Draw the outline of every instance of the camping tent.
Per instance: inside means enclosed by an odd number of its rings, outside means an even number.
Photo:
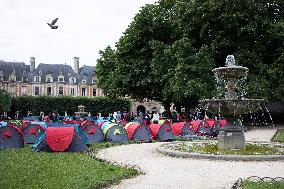
[[[135,122],[128,122],[124,128],[126,129],[128,135],[128,139],[130,140],[134,140],[142,142],[148,142],[152,140],[152,137],[151,132],[149,128],[146,124]]]
[[[39,152],[43,151],[52,152],[85,152],[89,151],[89,150],[85,144],[74,126],[69,126],[71,127],[48,127],[45,133],[39,138],[37,142],[33,145],[34,151]]]
[[[162,124],[150,124],[149,127],[151,131],[152,135],[155,140],[162,141],[166,141],[175,139],[175,138],[172,132],[171,127],[169,124],[164,123]]]
[[[211,128],[211,136],[213,137],[217,137],[219,134],[220,129],[222,126],[221,122],[217,120]]]
[[[116,123],[106,122],[101,126],[101,128],[105,135],[106,141],[111,142],[118,143],[123,142],[127,142],[128,140],[126,130],[121,126]]]
[[[82,129],[86,134],[87,137],[89,141],[89,143],[103,142],[104,140],[104,135],[103,130],[94,123],[87,123],[89,124],[84,124],[82,125]]]
[[[202,121],[203,120],[193,120],[190,122],[193,126],[193,130],[196,131],[197,130],[199,125]]]
[[[25,143],[32,144],[36,142],[41,135],[45,132],[45,128],[40,124],[32,123],[29,123],[25,124],[22,128],[23,135]]]
[[[11,148],[17,148],[24,147],[24,141],[22,133],[18,128],[6,122],[1,122],[0,125],[0,148],[10,149]],[[4,125],[6,126],[3,126]]]
[[[89,144],[88,138],[87,137],[85,133],[86,132],[83,132],[81,127],[80,124],[66,124],[55,122],[48,124],[48,127],[74,127],[76,132],[77,133],[78,133],[82,140],[84,144]]]
[[[200,122],[196,131],[196,134],[199,136],[206,136],[204,135],[210,136],[211,134],[211,130],[209,124],[204,120]]]
[[[190,135],[195,136],[195,133],[193,131],[193,125],[191,123],[187,122],[179,122],[177,123],[173,123],[171,127],[172,129],[172,133],[173,131],[174,136],[188,136]]]

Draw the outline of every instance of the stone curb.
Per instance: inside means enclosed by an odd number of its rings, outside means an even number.
[[[156,150],[158,152],[163,154],[168,155],[172,157],[178,157],[196,159],[201,159],[216,160],[235,161],[275,161],[284,160],[284,155],[216,155],[208,154],[192,153],[182,152],[165,148],[165,146],[169,145],[169,143],[168,144],[163,144],[157,147]],[[182,143],[180,142],[173,142],[176,143]],[[172,143],[170,143],[170,144],[174,144]]]

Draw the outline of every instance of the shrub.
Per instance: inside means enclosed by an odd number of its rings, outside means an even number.
[[[42,111],[46,113],[52,112],[56,112],[63,115],[66,110],[69,115],[78,111],[78,106],[81,105],[85,106],[85,112],[90,112],[93,114],[97,113],[104,112],[108,113],[120,110],[121,111],[129,111],[130,107],[130,101],[125,99],[112,99],[105,97],[95,97],[91,98],[83,97],[59,96],[61,97],[45,96],[22,96],[12,99],[12,112],[20,111],[24,115],[28,113],[28,110],[34,114],[38,114]]]

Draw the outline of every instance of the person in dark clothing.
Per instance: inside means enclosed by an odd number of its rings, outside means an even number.
[[[150,115],[148,110],[147,113],[145,115],[146,124],[149,125],[150,125],[151,116]]]

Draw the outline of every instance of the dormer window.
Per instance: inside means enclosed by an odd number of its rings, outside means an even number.
[[[51,75],[47,75],[46,78],[46,82],[53,82],[53,77]]]
[[[59,76],[58,78],[58,82],[64,82],[64,76]]]
[[[93,79],[92,82],[94,84],[96,84],[96,79]]]
[[[82,84],[86,84],[86,80],[84,78],[82,81]]]
[[[34,79],[35,82],[40,82],[41,81],[41,77],[39,76],[35,76]]]
[[[72,77],[70,79],[69,77],[69,82],[72,83],[76,83],[76,78]]]

